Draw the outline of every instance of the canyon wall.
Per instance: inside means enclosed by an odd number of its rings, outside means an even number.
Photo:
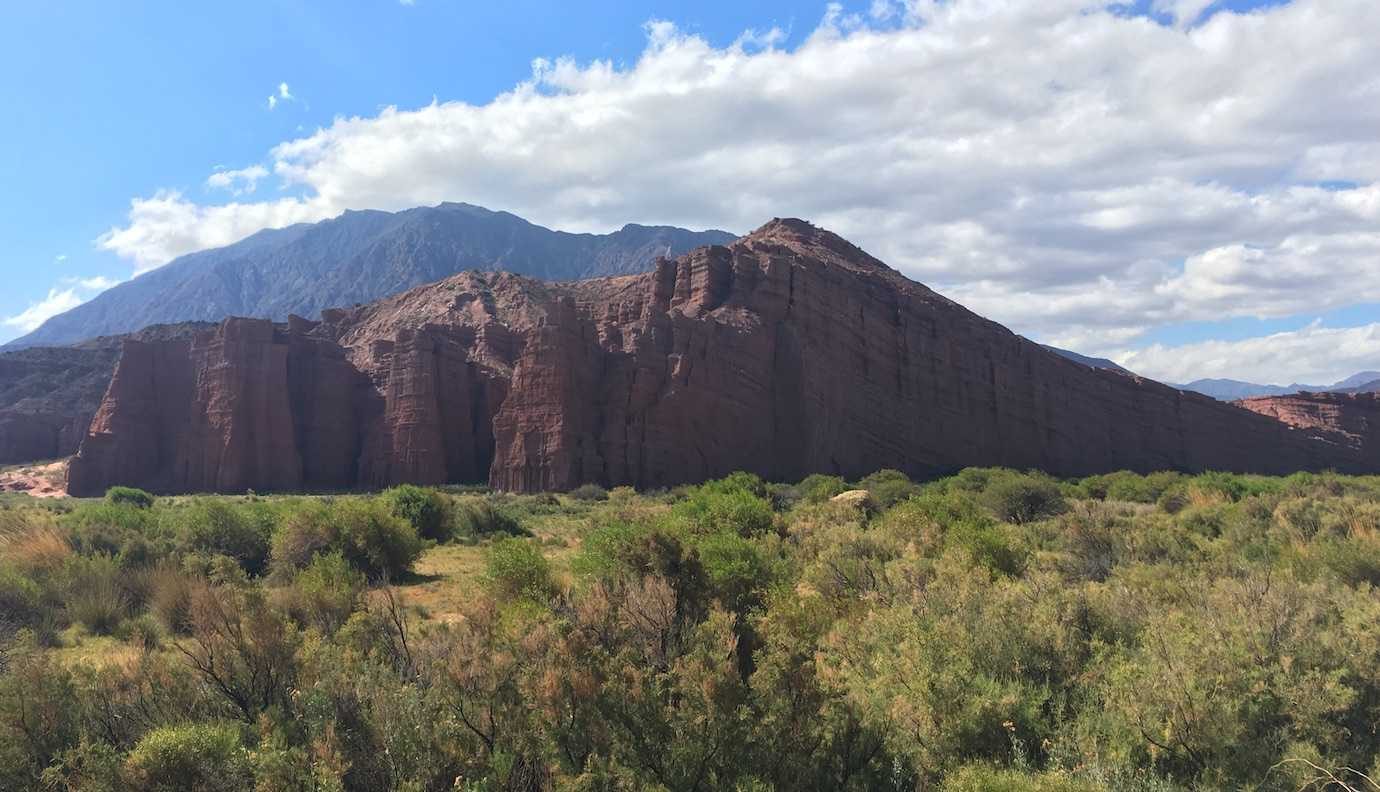
[[[321,322],[232,319],[190,341],[129,345],[70,473],[73,494],[94,494],[117,482],[169,492],[373,488],[400,482],[483,482],[504,490],[567,489],[586,482],[654,488],[748,470],[773,480],[796,480],[813,471],[857,476],[888,466],[922,477],[972,465],[1004,465],[1074,476],[1110,470],[1215,469],[1277,473],[1326,468],[1355,472],[1380,470],[1374,444],[1112,371],[1087,368],[1020,337],[900,275],[841,238],[797,220],[777,220],[730,245],[701,248],[642,275],[549,284],[508,274],[466,273],[361,307],[324,312]]]

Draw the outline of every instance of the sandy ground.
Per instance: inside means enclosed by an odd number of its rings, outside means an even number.
[[[34,497],[47,498],[62,497],[66,495],[65,485],[67,460],[63,459],[55,462],[35,465],[23,465],[0,469],[0,492],[24,492]]]

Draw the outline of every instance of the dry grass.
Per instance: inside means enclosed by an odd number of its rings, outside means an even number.
[[[50,512],[34,509],[0,509],[0,555],[28,574],[51,572],[59,568],[72,553],[72,548]]]

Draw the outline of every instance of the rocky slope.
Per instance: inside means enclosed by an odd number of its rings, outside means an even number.
[[[323,312],[321,322],[232,319],[190,340],[130,342],[69,475],[73,494],[94,494],[117,482],[163,491],[339,489],[416,482],[484,481],[505,490],[565,489],[586,482],[654,487],[701,480],[743,468],[774,480],[795,480],[813,471],[855,476],[890,466],[918,476],[969,465],[1005,465],[1067,475],[1113,470],[1216,469],[1281,473],[1302,469],[1377,470],[1376,448],[1129,375],[1084,366],[1011,333],[891,270],[847,241],[797,220],[777,220],[730,245],[700,248],[643,275],[549,284],[510,274],[466,273],[365,306]]]
[[[1283,396],[1258,397],[1240,400],[1236,403],[1246,409],[1282,421],[1309,436],[1317,437],[1335,446],[1352,448],[1363,455],[1369,450],[1373,452],[1380,440],[1380,393],[1359,391],[1355,392],[1306,392]]]
[[[58,458],[75,453],[106,391],[126,336],[98,338],[73,347],[38,347],[0,353],[0,465]],[[201,325],[153,326],[137,333],[135,337],[150,340],[191,335]]]
[[[377,211],[348,212],[332,220],[261,232],[228,247],[186,255],[160,268],[111,289],[79,307],[50,319],[35,331],[11,343],[8,348],[66,344],[98,336],[130,332],[154,323],[217,321],[228,315],[284,319],[291,314],[311,316],[328,307],[366,302],[471,269],[504,270],[546,279],[573,279],[647,271],[657,256],[680,254],[700,245],[730,242],[734,236],[722,231],[694,232],[672,227],[629,225],[612,234],[574,234],[549,230],[510,214],[457,202],[393,213]]]

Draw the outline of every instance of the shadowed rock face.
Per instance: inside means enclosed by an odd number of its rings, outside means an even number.
[[[76,452],[106,391],[126,336],[98,338],[73,347],[37,347],[0,353],[0,464],[9,464],[69,456]],[[127,337],[143,339],[187,337],[198,327],[192,324],[154,326]]]
[[[1018,336],[905,278],[844,240],[797,220],[776,220],[731,245],[700,248],[646,274],[567,283],[544,283],[513,275],[466,273],[355,309],[324,311],[321,322],[231,319],[190,341],[130,344],[69,476],[73,494],[94,494],[117,482],[163,491],[331,489],[484,480],[504,490],[568,489],[585,482],[657,487],[749,470],[775,480],[794,480],[814,471],[856,476],[889,466],[922,476],[970,465],[1005,465],[1073,475],[1112,470],[1216,469],[1280,473],[1303,469],[1375,470],[1374,445],[1344,442],[1317,427],[1294,428],[1277,418],[1135,377],[1080,365]]]

